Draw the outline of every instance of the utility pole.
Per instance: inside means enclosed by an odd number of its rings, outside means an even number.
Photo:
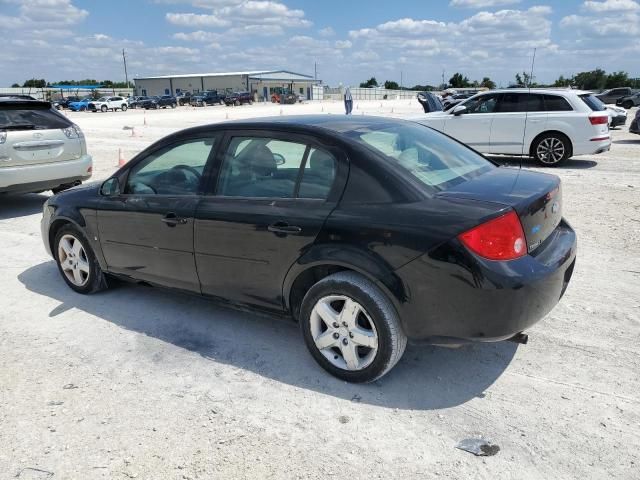
[[[318,81],[317,80],[317,62],[314,62],[314,80]]]
[[[445,71],[443,68],[442,75],[442,84],[441,84],[444,90],[445,87],[446,89],[445,79],[444,81],[445,75]]]
[[[128,77],[127,69],[126,58],[125,49],[123,48],[122,52],[124,67],[125,76],[126,84],[126,88],[129,88],[129,84]]]
[[[400,88],[402,91],[403,87],[403,71],[402,70],[400,71],[401,77]]]

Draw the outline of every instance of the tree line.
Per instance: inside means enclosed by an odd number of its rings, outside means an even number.
[[[12,84],[12,88],[45,88],[50,87],[53,85],[76,86],[86,86],[84,85],[93,86],[100,85],[105,88],[133,88],[133,84],[129,81],[128,85],[126,82],[116,82],[109,80],[98,81],[94,79],[86,79],[77,81],[73,80],[64,80],[57,82],[48,82],[44,79],[39,79],[33,78],[27,80],[21,85],[17,83]]]
[[[516,73],[512,84],[524,87],[570,87],[588,90],[600,90],[619,87],[625,87],[640,88],[640,78],[630,78],[628,72],[620,71],[609,73],[599,68],[591,71],[580,72],[570,77],[559,76],[553,83],[545,84],[533,81],[530,74],[526,72]],[[461,73],[457,72],[452,75],[447,84],[438,86],[426,85],[416,85],[412,87],[400,87],[397,82],[387,80],[380,86],[375,77],[359,84],[361,88],[366,88],[383,86],[387,89],[397,90],[399,89],[419,91],[427,91],[448,88],[475,88],[484,87],[490,89],[496,88],[496,83],[488,77],[483,77],[481,81],[476,80],[470,81],[468,77]]]

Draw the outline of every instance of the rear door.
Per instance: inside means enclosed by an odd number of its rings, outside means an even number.
[[[119,194],[104,197],[97,212],[101,246],[109,271],[166,286],[199,292],[200,286],[196,271],[193,248],[194,217],[197,204],[201,196],[205,168],[209,159],[213,156],[217,138],[215,134],[182,138],[167,146],[160,147],[135,163],[126,174]]]
[[[321,144],[313,138],[276,132],[236,131],[228,134],[226,145],[217,160],[219,175],[213,193],[204,197],[198,206],[195,225],[195,257],[203,293],[223,298],[235,303],[255,305],[274,310],[283,310],[282,286],[286,273],[303,252],[312,245],[327,217],[335,206],[346,181],[347,159],[335,148]]]
[[[490,153],[503,154],[529,154],[528,148],[522,145],[529,145],[533,139],[545,129],[547,118],[547,114],[544,109],[543,95],[529,92],[507,92],[502,94],[498,103],[491,130]]]
[[[32,165],[43,164],[78,159],[82,154],[82,147],[81,142],[68,119],[51,108],[48,102],[25,101],[7,102],[2,101],[0,105],[0,167]]]
[[[452,113],[448,115],[444,127],[444,132],[449,135],[477,150],[484,153],[489,153],[492,124],[495,114],[495,110],[500,94],[495,93],[478,96],[463,103],[468,108],[463,114],[455,115]]]

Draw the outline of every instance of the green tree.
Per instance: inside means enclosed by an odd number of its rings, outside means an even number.
[[[628,73],[623,71],[617,71],[619,72],[614,72],[608,75],[606,79],[605,88],[612,88],[628,86],[631,87],[633,82],[629,79]]]
[[[480,86],[483,87],[490,89],[494,89],[496,88],[496,84],[488,77],[483,77],[482,81],[480,82]]]
[[[469,79],[465,76],[464,76],[460,73],[456,72],[449,80],[449,85],[454,88],[462,88],[469,87],[470,85]]]
[[[607,76],[605,71],[599,68],[593,71],[581,72],[574,76],[574,85],[581,89],[590,90],[599,90],[605,88],[607,81]]]
[[[385,89],[396,90],[400,89],[398,82],[386,80],[388,81],[385,81],[384,86]]]
[[[47,83],[45,79],[39,79],[31,78],[33,79],[26,80],[23,85],[23,87],[36,88],[43,88],[47,86]]]
[[[560,75],[555,81],[553,85],[555,87],[569,87],[573,84],[573,79],[571,78],[566,78],[562,76],[564,75]]]
[[[531,82],[531,78],[529,73],[523,71],[522,74],[518,73],[516,73],[515,77],[516,83],[517,85],[521,85],[525,87],[529,87],[534,85]]]
[[[20,88],[20,85],[17,83],[15,83],[11,85],[11,88]]]
[[[367,82],[360,83],[360,86],[361,88],[378,87],[378,83],[375,77],[373,77],[366,81]]]

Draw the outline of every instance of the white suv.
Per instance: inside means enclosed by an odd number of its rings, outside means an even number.
[[[117,96],[111,97],[102,97],[97,100],[91,102],[87,105],[88,110],[95,112],[97,111],[106,112],[109,110],[115,111],[119,109],[125,112],[128,108],[128,102],[125,98]]]
[[[0,193],[23,193],[50,190],[56,192],[79,184],[90,177],[92,173],[92,158],[88,155],[84,135],[78,126],[72,123],[63,115],[54,110],[49,102],[12,98],[0,98]]]
[[[574,155],[595,154],[610,150],[609,117],[604,104],[589,92],[572,90],[548,89],[506,89],[486,92],[473,96],[445,112],[432,112],[411,119],[445,133],[483,153],[492,154],[529,155],[545,166],[557,166]]]

